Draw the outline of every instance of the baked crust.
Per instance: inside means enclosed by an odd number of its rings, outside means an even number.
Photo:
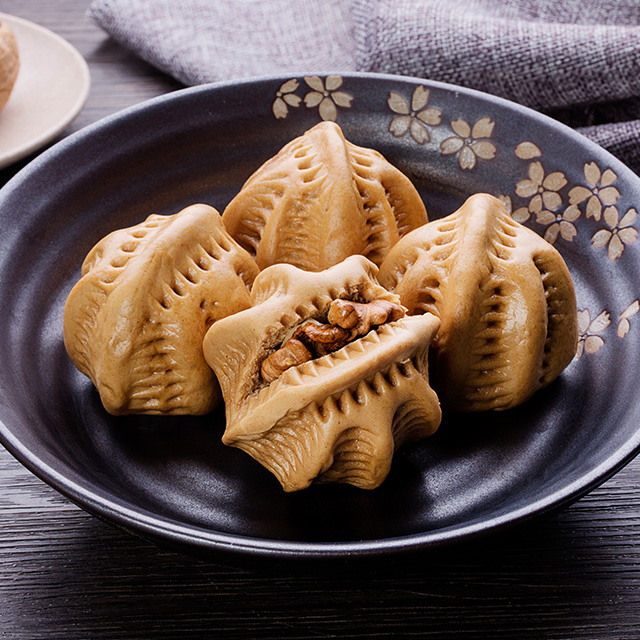
[[[442,322],[432,348],[432,381],[444,407],[451,410],[473,411],[505,409],[518,405],[557,377],[575,356],[578,338],[576,301],[573,283],[567,267],[557,250],[534,232],[513,220],[500,200],[486,194],[476,194],[452,215],[425,225],[409,234],[392,249],[380,268],[379,282],[398,295],[410,314],[434,313]]]
[[[207,205],[197,204],[171,216],[152,215],[139,225],[113,232],[102,240],[90,251],[83,264],[80,279],[67,298],[64,314],[64,340],[68,353],[78,369],[93,381],[108,412],[118,415],[130,413],[173,414],[205,414],[220,402],[219,386],[202,353],[202,341],[208,328],[219,319],[251,306],[249,288],[258,271],[253,259],[234,242],[223,227],[219,213]]]
[[[256,260],[261,269],[277,263],[288,263],[305,270],[319,271],[337,264],[350,255],[362,254],[378,265],[397,240],[411,230],[427,222],[427,214],[423,202],[410,180],[375,151],[357,146],[347,141],[338,125],[331,122],[322,122],[288,144],[254,173],[224,211],[223,220],[230,233]]]
[[[427,362],[429,344],[440,322],[430,314],[385,322],[335,351],[286,369],[276,380],[268,383],[261,376],[261,363],[282,345],[297,327],[308,321],[325,322],[333,300],[347,300],[368,303],[374,300],[384,300],[396,303],[398,299],[376,283],[377,266],[361,256],[353,256],[323,272],[308,272],[289,265],[274,265],[259,273],[252,289],[253,307],[216,323],[207,333],[204,342],[205,358],[217,374],[225,401],[227,422],[223,442],[246,451],[275,475],[287,492],[302,489],[314,482],[344,482],[363,488],[376,488],[387,477],[394,450],[403,443],[431,435],[440,424],[441,414],[437,397],[429,386]]]

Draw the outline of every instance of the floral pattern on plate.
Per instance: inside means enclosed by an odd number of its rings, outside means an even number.
[[[638,241],[638,214],[636,206],[624,206],[618,175],[614,169],[590,159],[583,163],[580,176],[572,180],[563,168],[551,166],[543,143],[534,139],[521,140],[516,144],[501,138],[501,124],[498,115],[450,112],[434,90],[419,84],[409,92],[404,88],[389,90],[384,97],[390,117],[387,125],[388,133],[395,138],[404,138],[424,149],[424,153],[436,153],[445,158],[455,158],[457,170],[466,173],[496,159],[500,153],[513,153],[518,160],[525,162],[521,177],[515,181],[510,192],[496,193],[516,221],[529,225],[549,242],[560,248],[562,243],[575,243],[581,234],[587,234],[590,240],[587,246],[611,263],[623,258],[626,249]],[[272,107],[276,119],[285,119],[295,108],[317,109],[319,119],[337,121],[341,110],[349,110],[357,97],[357,91],[345,90],[343,77],[338,75],[294,77],[279,86]],[[613,316],[618,315],[617,336],[623,339],[632,329],[631,319],[640,311],[640,304],[637,299],[618,312],[608,309],[594,312],[585,307],[580,313],[580,339],[577,357],[598,352],[605,344],[605,335]]]

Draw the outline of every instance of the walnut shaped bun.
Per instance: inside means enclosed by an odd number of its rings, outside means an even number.
[[[469,198],[459,210],[447,217],[427,224],[409,234],[393,248],[380,267],[379,282],[397,294],[410,314],[432,313],[440,319],[441,325],[432,347],[431,370],[433,384],[445,409],[465,411],[500,410],[516,406],[556,378],[574,357],[578,338],[576,301],[573,283],[567,267],[557,250],[534,232],[513,220],[500,200],[486,194],[478,194]]]
[[[439,426],[441,414],[437,397],[428,384],[428,346],[440,323],[430,314],[408,318],[396,298],[376,282],[377,267],[363,256],[353,256],[321,273],[304,271],[290,265],[275,265],[260,272],[252,289],[253,307],[214,324],[205,336],[204,355],[219,379],[225,403],[227,423],[222,442],[244,450],[274,474],[287,492],[306,488],[312,483],[346,483],[369,489],[379,486],[388,474],[394,450],[403,443],[430,436]]]
[[[277,263],[288,263],[305,270],[319,271],[337,264],[350,255],[362,254],[378,265],[397,240],[411,230],[427,222],[427,215],[423,202],[410,180],[376,151],[354,145],[346,140],[339,126],[332,122],[322,122],[288,144],[254,173],[224,211],[223,220],[230,233],[256,260],[261,269]]]
[[[219,319],[251,306],[249,288],[258,271],[253,259],[233,241],[224,228],[219,213],[209,206],[199,203],[170,216],[153,215],[141,224],[113,232],[94,246],[83,263],[80,279],[69,294],[64,311],[64,339],[66,348],[76,367],[93,381],[108,412],[117,415],[132,413],[165,414],[205,414],[221,401],[219,386],[202,353],[202,341],[208,328]]]

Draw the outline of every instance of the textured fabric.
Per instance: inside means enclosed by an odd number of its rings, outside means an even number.
[[[484,91],[510,99],[546,113],[574,127],[619,157],[638,173],[640,167],[640,0],[188,0],[94,0],[88,14],[116,39],[159,68],[188,85],[218,80],[262,75],[360,71],[394,73],[443,81]]]
[[[543,112],[572,126],[619,157],[636,171],[640,171],[640,3],[636,0],[408,0],[356,0],[354,8],[354,31],[357,41],[356,66],[360,69],[425,77],[481,90],[510,99]]]
[[[98,0],[90,6],[89,16],[115,39],[132,49],[141,57],[185,84],[192,85],[227,79],[313,70],[318,72],[351,70],[355,68],[350,0]]]
[[[597,4],[591,0],[538,1],[534,0],[515,9],[516,3],[475,0],[440,1],[428,0],[359,0],[356,4],[358,31],[357,66],[374,71],[418,75],[479,89],[508,98],[536,109],[543,109],[621,99],[640,95],[640,5],[615,13],[617,20],[624,20],[624,24],[611,24],[612,16],[607,11],[607,3]],[[565,22],[571,18],[581,21],[576,24]]]

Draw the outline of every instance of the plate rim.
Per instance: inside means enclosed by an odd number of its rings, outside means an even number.
[[[556,511],[582,497],[611,477],[637,456],[640,451],[640,430],[633,445],[630,439],[591,472],[545,498],[530,503],[517,510],[493,518],[438,530],[434,533],[429,531],[387,538],[352,541],[309,542],[261,538],[208,530],[203,527],[173,523],[157,515],[149,515],[147,511],[135,510],[100,496],[95,492],[74,482],[35,455],[15,437],[4,422],[0,420],[0,443],[16,460],[37,477],[84,510],[125,530],[155,542],[162,541],[196,548],[201,551],[229,553],[258,558],[267,558],[276,556],[280,559],[325,559],[330,560],[387,555],[398,555],[419,551],[426,552],[483,538],[517,527],[530,520]]]
[[[624,442],[595,468],[547,496],[509,513],[441,529],[388,538],[348,541],[307,542],[254,537],[205,529],[196,525],[185,525],[162,518],[159,514],[149,515],[146,510],[131,510],[127,506],[106,499],[87,487],[74,482],[33,454],[12,432],[4,422],[0,420],[0,443],[28,470],[85,510],[144,538],[159,539],[196,548],[206,552],[226,552],[254,557],[286,559],[340,559],[430,550],[494,534],[544,514],[552,512],[585,495],[616,473],[640,453],[640,430]],[[224,81],[180,89],[142,102],[112,114],[66,137],[41,154],[15,175],[0,191],[0,201],[41,166],[79,140],[111,126],[135,113],[160,106],[166,102],[179,101],[183,95],[214,92],[220,89],[265,82],[275,83],[290,78],[291,74],[249,78],[237,81]],[[478,91],[422,78],[363,72],[341,74],[344,79],[353,77],[411,84],[420,83],[427,86],[452,91],[502,105],[560,130],[586,147],[606,156],[610,162],[640,186],[640,177],[609,152],[573,129],[545,115],[511,101]],[[320,73],[321,78],[332,74]]]
[[[269,75],[260,75],[232,80],[224,80],[184,87],[155,96],[106,115],[57,141],[31,160],[0,188],[0,194],[6,191],[8,186],[30,171],[37,169],[40,163],[48,161],[49,155],[63,152],[68,145],[73,145],[77,139],[93,134],[94,130],[100,131],[105,128],[116,125],[121,119],[125,119],[139,111],[156,107],[167,101],[179,100],[184,96],[256,84],[284,82],[293,78],[316,76],[323,78],[331,76],[339,76],[344,79],[357,78],[355,79],[391,81],[413,85],[417,83],[442,90],[489,102],[531,118],[558,130],[581,145],[585,146],[599,154],[605,154],[608,163],[616,166],[617,170],[634,180],[640,180],[640,176],[621,160],[606,149],[575,129],[543,113],[505,98],[482,91],[445,82],[414,76],[362,71],[344,72],[338,71],[332,72],[311,72]],[[61,38],[69,46],[73,48],[67,41]],[[0,18],[4,15],[0,11]]]

